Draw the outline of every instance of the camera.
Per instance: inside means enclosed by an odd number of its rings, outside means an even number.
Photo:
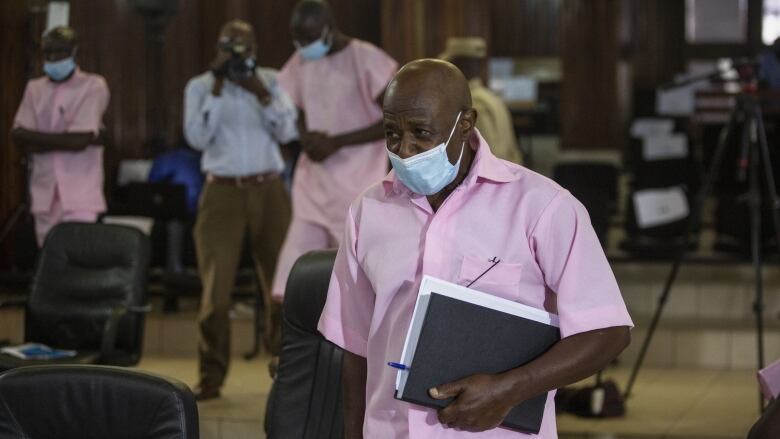
[[[254,58],[244,56],[248,49],[245,43],[228,40],[220,42],[219,49],[223,51],[231,54],[231,57],[223,64],[213,71],[216,76],[224,76],[231,80],[240,80],[250,78],[254,73],[256,66],[256,62]]]

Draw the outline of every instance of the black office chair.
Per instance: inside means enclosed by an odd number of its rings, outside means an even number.
[[[199,438],[197,406],[193,394],[186,385],[176,380],[140,371],[108,366],[56,365],[22,367],[0,374],[0,439],[10,438],[151,439],[195,439]]]
[[[25,360],[0,353],[0,371],[33,364],[65,363],[131,365],[137,363],[141,356],[145,315],[149,308],[145,305],[149,255],[149,242],[145,235],[137,229],[114,225],[78,223],[65,223],[55,226],[47,236],[36,267],[29,297],[21,301],[0,303],[0,307],[25,306],[25,341],[42,343],[57,349],[77,350],[79,354],[74,358],[59,360]]]
[[[617,210],[618,185],[619,169],[610,163],[592,162],[577,162],[575,163],[564,163],[556,165],[553,171],[553,179],[559,184],[571,192],[586,208],[590,216],[591,222],[602,246],[606,249],[611,214]]]
[[[267,437],[271,439],[314,439],[343,438],[343,420],[341,386],[341,370],[343,351],[323,338],[317,330],[317,324],[326,300],[329,281],[335,257],[335,250],[309,252],[300,258],[291,270],[286,288],[282,322],[282,345],[278,370],[268,400],[265,422]]]

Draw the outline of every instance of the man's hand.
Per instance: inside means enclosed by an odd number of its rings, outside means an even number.
[[[300,139],[304,151],[310,159],[316,162],[322,162],[338,150],[340,148],[332,138],[323,132],[313,131],[309,131],[301,134]]]
[[[476,374],[466,378],[429,389],[429,394],[435,399],[455,398],[448,406],[438,411],[438,419],[443,425],[472,432],[478,432],[492,429],[500,425],[511,409],[520,402],[508,397],[510,386],[503,382],[501,375]]]
[[[215,76],[215,80],[211,91],[213,96],[220,96],[224,82],[226,73],[226,67],[225,69],[226,62],[230,59],[231,55],[228,53],[222,51],[218,51],[217,55],[211,62],[209,67],[211,71]]]
[[[253,73],[249,78],[236,79],[234,82],[246,90],[252,93],[265,105],[267,104],[266,102],[271,96],[269,92],[262,81]]]

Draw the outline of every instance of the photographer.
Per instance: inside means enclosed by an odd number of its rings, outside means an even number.
[[[278,324],[279,307],[271,303],[267,286],[272,280],[278,254],[290,220],[291,206],[280,175],[284,167],[280,146],[297,138],[296,109],[276,84],[276,71],[256,66],[255,55],[256,44],[252,25],[235,19],[222,27],[218,42],[218,53],[209,71],[192,79],[186,87],[184,131],[188,142],[195,148],[203,151],[202,167],[207,176],[194,231],[200,276],[203,284],[199,323],[200,382],[194,393],[199,400],[218,397],[227,372],[230,358],[230,327],[229,314],[231,295],[245,233],[248,229],[252,245],[252,254],[258,273],[263,279],[265,305],[265,346],[273,352]]]

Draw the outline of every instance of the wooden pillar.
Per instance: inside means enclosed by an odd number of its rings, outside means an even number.
[[[382,44],[385,51],[397,60],[400,64],[404,64],[414,59],[424,57],[424,39],[425,9],[424,0],[382,0],[381,11]]]
[[[27,52],[28,30],[33,23],[30,7],[37,5],[24,1],[1,1],[0,9],[0,57],[3,61],[0,65],[0,76],[2,83],[0,90],[0,139],[0,225],[6,221],[22,201],[26,190],[25,184],[24,169],[21,163],[21,156],[11,141],[10,133],[16,111],[20,103],[27,79],[27,65],[30,60]],[[0,244],[0,267],[8,267],[10,251],[13,237]]]
[[[443,51],[447,38],[455,36],[480,36],[490,43],[490,19],[491,1],[457,0],[382,0],[382,43],[385,50],[402,64],[418,58],[434,57]]]
[[[633,41],[631,41],[631,59],[633,71],[633,83],[636,88],[644,90],[652,90],[659,86],[672,80],[675,74],[685,70],[684,48],[685,44],[685,6],[684,2],[664,0],[632,0],[631,5],[631,24]]]
[[[624,103],[629,90],[625,65],[621,65],[619,57],[619,37],[618,26],[620,0],[566,0],[561,3],[561,45],[562,77],[560,114],[562,127],[561,144],[564,149],[616,149],[622,146],[624,129],[623,122],[627,108]]]

